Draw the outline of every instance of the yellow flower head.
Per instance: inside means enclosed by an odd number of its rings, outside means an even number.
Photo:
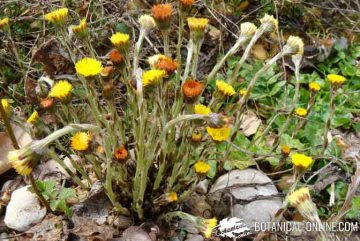
[[[200,104],[197,104],[194,106],[194,110],[195,114],[199,114],[206,115],[210,114],[212,112],[210,108],[204,105]]]
[[[192,141],[197,142],[201,141],[202,137],[202,136],[201,132],[193,132],[191,137]]]
[[[77,35],[82,37],[83,36],[87,33],[87,25],[86,18],[84,18],[80,21],[79,25],[72,25],[71,28],[73,32]]]
[[[335,74],[330,74],[326,76],[328,77],[327,78],[330,83],[335,86],[339,86],[343,84],[346,80],[347,79],[343,76]]]
[[[217,225],[217,219],[215,218],[211,218],[213,219],[202,219],[199,223],[198,229],[201,231],[206,238],[210,238],[212,234],[213,230]]]
[[[287,41],[287,45],[291,47],[291,49],[294,54],[298,54],[303,55],[304,51],[304,44],[301,38],[294,36],[290,36]]]
[[[68,9],[66,8],[62,8],[51,12],[45,15],[45,20],[49,21],[50,22],[55,24],[60,25],[64,24],[68,15]]]
[[[282,154],[286,155],[290,155],[289,154],[291,150],[291,148],[290,147],[286,145],[282,145],[281,148],[281,150]]]
[[[153,17],[149,15],[145,14],[140,16],[139,20],[138,20],[141,27],[147,30],[149,30],[156,27],[156,23]]]
[[[189,17],[191,18],[187,18],[187,22],[190,30],[193,31],[200,31],[200,32],[204,31],[207,26],[209,19],[205,18],[201,18]]]
[[[275,31],[278,27],[278,20],[276,19],[271,15],[265,14],[263,18],[260,19],[260,23],[261,21],[262,25],[264,25],[267,32],[271,32]]]
[[[114,34],[113,34],[110,39],[111,43],[117,48],[123,48],[128,46],[130,38],[130,35],[118,32]]]
[[[144,87],[150,85],[158,83],[166,74],[166,71],[162,70],[159,70],[155,69],[153,70],[149,70],[144,72],[142,76],[142,82]]]
[[[5,25],[6,27],[9,23],[9,18],[3,18],[5,19],[1,19],[0,22],[0,30],[4,28],[5,28]]]
[[[302,203],[305,201],[310,199],[311,198],[310,193],[308,188],[304,187],[295,191],[291,194],[288,197],[288,201],[293,207],[297,207]]]
[[[241,96],[243,96],[247,94],[248,93],[246,89],[241,89],[239,92]]]
[[[176,202],[178,200],[178,196],[176,192],[169,192],[165,194],[165,199],[169,202]]]
[[[246,36],[249,37],[253,35],[257,30],[257,28],[254,24],[249,22],[245,22],[240,25],[241,33],[242,36]]]
[[[93,77],[98,74],[101,73],[103,67],[102,66],[101,62],[95,59],[91,58],[84,58],[80,60],[75,64],[75,68],[78,74],[83,76],[86,77]]]
[[[10,107],[8,100],[9,99],[1,99],[1,103],[7,115],[8,114],[9,114],[11,110]]]
[[[30,124],[34,124],[40,120],[40,117],[37,111],[35,110],[30,116],[27,120],[26,122]]]
[[[73,87],[69,82],[65,80],[61,80],[54,84],[48,95],[48,97],[56,98],[57,99],[64,103],[68,102],[70,100],[71,94]]]
[[[216,87],[219,92],[225,96],[231,96],[235,94],[236,93],[233,87],[227,83],[221,80],[217,80],[216,83]]]
[[[298,168],[305,169],[309,168],[312,163],[313,163],[313,159],[310,157],[303,154],[296,153],[292,155],[291,154],[291,159],[294,166]]]
[[[319,84],[316,82],[310,82],[309,85],[309,89],[314,92],[318,92],[321,88]]]
[[[210,170],[210,166],[207,162],[199,161],[194,164],[194,168],[196,173],[205,174],[209,172]]]
[[[207,133],[211,136],[214,141],[219,142],[227,140],[230,136],[231,132],[231,129],[227,126],[225,124],[225,126],[218,128],[206,127]]]
[[[23,175],[27,175],[31,174],[32,171],[37,162],[40,158],[40,156],[29,147],[25,147],[18,150],[10,151],[9,151],[7,156],[12,166],[16,171],[18,174]]]
[[[74,150],[79,151],[86,151],[89,149],[91,141],[92,141],[92,136],[90,133],[86,132],[77,132],[71,139],[71,146]]]
[[[304,108],[298,107],[300,108],[296,108],[295,110],[295,114],[301,117],[305,117],[307,114],[307,110]]]

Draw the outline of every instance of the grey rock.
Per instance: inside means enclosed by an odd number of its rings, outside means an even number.
[[[148,234],[148,233],[139,227],[135,226],[131,226],[123,232],[123,236],[122,237],[123,241],[152,241],[152,240]]]
[[[38,199],[36,195],[29,190],[30,186],[26,186],[16,190],[12,193],[10,201],[7,207],[4,221],[7,227],[21,232],[29,229],[33,224],[37,224],[43,219],[46,214],[46,209],[41,207]]]
[[[222,206],[224,206],[224,196],[231,197],[233,198],[228,202],[234,205],[228,209],[228,214],[232,213],[236,217],[242,218],[248,225],[253,226],[255,222],[260,222],[258,221],[266,222],[271,221],[275,214],[282,206],[282,200],[278,197],[279,195],[278,191],[270,178],[260,171],[253,169],[246,169],[242,170],[234,170],[218,178],[212,187],[209,192],[209,198],[217,210],[216,205],[218,205],[220,211]]]
[[[196,188],[196,192],[200,194],[206,194],[208,190],[209,182],[207,179],[205,179],[201,181],[197,184]]]

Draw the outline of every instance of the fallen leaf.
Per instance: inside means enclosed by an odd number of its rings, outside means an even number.
[[[255,44],[252,49],[251,52],[254,57],[260,60],[266,60],[268,58],[267,53],[267,52],[262,44]]]
[[[250,136],[254,134],[255,134],[261,123],[261,121],[254,112],[250,111],[245,115],[245,116],[241,125],[240,128],[243,132],[245,136]]]
[[[68,240],[68,233],[63,223],[64,221],[61,216],[56,216],[52,214],[48,214],[42,221],[42,222],[34,226],[27,231],[15,240],[22,241],[34,240],[41,241],[63,241]]]
[[[86,218],[80,217],[76,215],[73,215],[74,228],[70,230],[69,231],[74,234],[77,235],[86,240],[106,241],[113,238],[113,236],[116,232],[115,229],[105,224],[101,225],[96,224],[93,220]],[[137,240],[135,241],[139,241],[141,240]]]
[[[7,157],[8,152],[12,150],[14,150],[11,140],[6,132],[0,132],[0,144],[1,142],[0,149],[0,174],[4,173],[5,172],[11,168],[11,165]],[[22,147],[32,142],[32,139],[30,135],[17,125],[12,125],[15,136],[20,147]]]
[[[59,42],[54,39],[52,39],[45,43],[34,53],[33,60],[34,63],[42,63],[44,70],[49,76],[53,76],[56,74],[68,74],[74,72],[74,68],[73,64],[70,60],[69,56],[61,46]]]

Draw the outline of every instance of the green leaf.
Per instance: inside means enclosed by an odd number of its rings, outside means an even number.
[[[277,83],[273,86],[273,87],[269,94],[268,95],[268,96],[272,96],[278,93],[281,89],[286,83],[286,81],[281,81]]]
[[[48,200],[56,197],[57,193],[57,192],[55,189],[56,181],[54,180],[43,181],[37,180],[36,182],[36,186],[37,186],[39,190],[46,199]]]
[[[215,177],[217,170],[217,161],[215,160],[208,160],[207,162],[210,166],[211,167],[209,172],[207,173],[207,177],[211,178],[211,179]]]
[[[293,138],[291,136],[287,134],[283,134],[281,137],[280,144],[282,145],[286,145],[293,149],[304,149],[304,144],[302,144],[299,140],[295,139],[291,139]]]

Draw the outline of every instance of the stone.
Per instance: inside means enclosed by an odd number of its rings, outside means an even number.
[[[6,226],[17,231],[22,232],[27,230],[33,225],[38,223],[45,217],[46,213],[46,208],[42,208],[36,194],[32,193],[29,189],[31,186],[29,185],[16,190],[12,193],[10,201],[7,207],[4,221]]]
[[[196,188],[196,192],[200,194],[206,194],[208,190],[209,182],[207,179],[205,179],[201,181],[197,184]]]
[[[267,222],[271,221],[275,214],[282,206],[282,201],[279,197],[279,193],[272,181],[272,180],[263,173],[254,169],[245,169],[243,170],[234,170],[219,177],[212,187],[209,192],[209,198],[214,206],[215,205],[215,209],[221,210],[221,206],[216,209],[216,204],[224,206],[224,194],[230,194],[233,200],[229,201],[230,206],[229,214],[232,213],[234,217],[242,218],[248,225],[253,226],[255,222]]]

